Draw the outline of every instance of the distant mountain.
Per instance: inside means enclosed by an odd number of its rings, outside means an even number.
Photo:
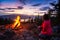
[[[35,16],[31,15],[31,16],[20,14],[11,14],[9,15],[1,15],[0,18],[14,18],[18,16],[22,17],[20,18],[22,19],[26,19],[30,17],[33,18]]]
[[[11,14],[9,15],[1,15],[0,18],[11,18],[12,20],[18,16],[20,16],[21,19],[26,19],[38,17],[38,16],[30,15],[29,17],[29,15],[17,14]],[[39,16],[39,18],[43,17],[41,16]]]

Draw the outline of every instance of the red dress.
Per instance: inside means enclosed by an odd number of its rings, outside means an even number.
[[[51,25],[50,20],[45,20],[42,24],[42,29],[41,34],[48,35],[52,35],[52,29]]]

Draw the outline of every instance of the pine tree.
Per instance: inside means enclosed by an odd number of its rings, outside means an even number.
[[[60,22],[60,0],[58,0],[58,3],[57,4],[51,3],[52,6],[54,6],[54,10],[57,11],[57,16],[56,14],[57,18],[57,23],[60,24],[59,20]]]

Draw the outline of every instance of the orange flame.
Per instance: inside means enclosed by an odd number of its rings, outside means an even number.
[[[18,28],[20,25],[20,16],[17,16],[17,18],[13,20],[15,21],[13,25],[13,28]]]

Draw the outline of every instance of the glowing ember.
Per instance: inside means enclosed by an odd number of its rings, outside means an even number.
[[[18,28],[20,25],[20,16],[17,16],[17,18],[13,20],[15,21],[13,25],[13,28]]]

